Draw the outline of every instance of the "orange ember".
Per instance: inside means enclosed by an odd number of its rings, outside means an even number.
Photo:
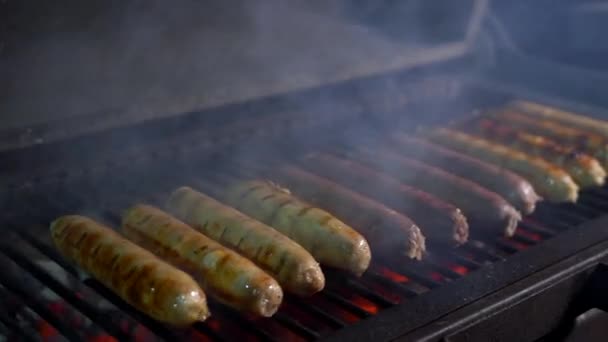
[[[379,309],[377,305],[362,297],[357,296],[353,298],[353,303],[355,304],[362,309],[371,314],[377,314]]]
[[[404,283],[409,282],[409,278],[408,277],[401,274],[395,272],[385,267],[381,267],[378,272],[383,276],[392,280],[395,282],[400,283]]]
[[[462,276],[468,274],[469,270],[467,267],[460,265],[455,264],[451,264],[449,267],[451,270],[457,273]]]
[[[41,320],[38,325],[38,332],[43,341],[51,341],[55,339],[58,335],[58,331],[47,322],[42,320]]]

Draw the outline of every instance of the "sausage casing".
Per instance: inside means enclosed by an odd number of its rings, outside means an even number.
[[[411,258],[421,259],[425,251],[425,239],[419,227],[408,217],[396,211],[373,199],[351,190],[339,184],[332,181],[291,165],[284,165],[272,172],[275,178],[286,184],[300,197],[321,207],[325,208],[350,224],[367,239],[375,255],[394,256],[395,254],[407,256]]]
[[[443,147],[419,138],[411,137],[401,133],[392,136],[392,141],[398,145],[393,148],[400,154],[446,170],[458,176],[469,179],[501,195],[511,203],[520,211],[525,214],[530,214],[534,211],[536,204],[540,199],[533,187],[526,179],[509,170]]]
[[[577,184],[582,187],[600,186],[604,184],[606,175],[605,171],[598,160],[591,156],[584,153],[579,152],[574,148],[568,147],[546,137],[516,130],[491,119],[484,118],[467,127],[480,137],[506,145],[516,150],[540,157],[561,167],[568,172]]]
[[[422,232],[427,239],[452,245],[462,244],[467,241],[469,232],[467,219],[456,206],[428,193],[401,183],[397,180],[362,164],[326,153],[316,153],[307,156],[299,165],[306,169],[352,188],[356,191],[371,197],[412,218],[420,225]]]
[[[567,172],[559,167],[544,160],[509,148],[468,134],[444,128],[434,129],[427,138],[448,148],[459,151],[511,170],[527,178],[544,199],[555,202],[576,202],[579,188]]]
[[[273,276],[286,291],[301,295],[311,295],[323,289],[325,282],[325,278],[317,261],[301,246],[272,228],[206,195],[187,187],[181,187],[173,192],[168,201],[167,206],[170,212],[202,233],[225,246],[238,252],[252,261]]]
[[[608,168],[608,139],[599,134],[552,121],[535,117],[530,117],[518,111],[509,109],[506,109],[495,112],[493,117],[508,126],[534,134],[545,136],[564,145],[572,147],[580,151],[593,156],[598,159],[604,168]]]
[[[207,319],[209,315],[205,293],[189,275],[162,261],[151,253],[127,240],[112,230],[86,217],[74,215],[67,215],[59,218],[51,223],[51,233],[53,241],[63,256],[75,263],[135,308],[159,321],[178,326],[183,326]]]
[[[251,180],[236,183],[225,192],[225,201],[241,211],[269,225],[294,240],[310,252],[313,257],[322,264],[349,271],[356,275],[361,275],[368,267],[371,260],[371,253],[367,240],[355,230],[331,214],[296,197],[288,191],[270,182],[261,180]]]
[[[206,292],[221,302],[239,310],[251,312],[266,317],[272,316],[277,310],[283,298],[283,292],[277,281],[246,258],[199,233],[184,223],[157,208],[145,205],[136,205],[127,210],[123,215],[122,228],[128,238],[176,266],[188,271],[201,285]]]
[[[519,100],[511,103],[510,105],[518,109],[525,111],[527,114],[558,122],[576,128],[593,132],[600,134],[605,138],[608,138],[608,122],[596,119],[579,114],[574,113],[550,106],[523,100]]]
[[[521,217],[520,213],[500,195],[490,191],[471,181],[451,174],[445,171],[413,159],[409,159],[388,151],[378,151],[362,147],[354,156],[363,162],[389,174],[404,183],[415,187],[455,204],[463,211],[468,220],[476,220],[480,227],[497,228],[501,230],[505,236],[513,236]]]

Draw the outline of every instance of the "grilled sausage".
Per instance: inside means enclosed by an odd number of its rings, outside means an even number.
[[[604,184],[606,175],[604,168],[600,164],[598,160],[586,154],[576,151],[576,149],[564,146],[548,138],[538,135],[531,134],[513,129],[494,120],[485,118],[479,120],[472,125],[467,126],[473,133],[483,138],[506,145],[516,150],[540,157],[561,167],[568,172],[577,184],[582,187],[600,186]]]
[[[511,170],[527,178],[543,198],[555,202],[576,202],[578,195],[578,187],[569,175],[563,169],[540,158],[534,157],[498,144],[460,132],[444,128],[440,128],[432,131],[427,138],[446,147],[468,154],[472,156]]]
[[[240,212],[188,187],[182,187],[173,192],[168,201],[167,206],[170,212],[202,233],[247,257],[275,278],[285,291],[301,295],[311,295],[323,289],[325,282],[325,278],[317,261],[302,247],[282,234],[264,224],[245,215]]]
[[[391,177],[376,171],[364,165],[326,153],[311,154],[301,161],[300,165],[306,169],[352,188],[356,191],[365,194],[414,219],[420,226],[424,235],[427,239],[454,245],[462,244],[468,240],[468,224],[466,218],[457,207],[434,196],[410,186],[403,184]]]
[[[520,211],[525,214],[531,214],[534,210],[536,204],[540,199],[531,184],[524,178],[506,169],[454,151],[418,138],[408,136],[401,133],[393,135],[391,141],[395,143],[394,150],[403,155],[446,170],[458,176],[469,179],[501,195],[511,203]]]
[[[596,119],[549,106],[527,101],[519,100],[511,103],[510,105],[516,108],[524,111],[528,114],[550,120],[583,130],[601,134],[604,138],[608,138],[608,122]]]
[[[125,234],[129,239],[178,267],[188,271],[199,283],[206,292],[228,306],[244,311],[267,317],[272,316],[277,310],[283,298],[283,292],[276,280],[247,259],[233,251],[208,238],[177,219],[158,209],[147,205],[136,205],[127,210],[123,216],[122,227]]]
[[[311,205],[294,196],[288,191],[268,181],[253,180],[236,183],[225,192],[225,201],[248,215],[265,223],[297,242],[312,254],[315,259],[321,263],[332,267],[346,270],[360,276],[368,268],[371,258],[370,248],[366,239],[352,228],[329,213]]]
[[[557,123],[550,120],[544,120],[528,116],[514,110],[506,109],[493,113],[496,120],[508,126],[534,134],[545,136],[562,144],[573,147],[580,151],[593,156],[598,159],[604,168],[608,168],[608,140],[599,134],[579,129],[569,126]]]
[[[149,252],[125,239],[111,229],[83,216],[70,215],[59,218],[52,223],[50,228],[53,241],[63,256],[75,263],[135,308],[159,321],[182,327],[205,319],[209,316],[205,293],[189,275],[162,261]]]
[[[374,254],[392,257],[397,254],[420,260],[425,251],[425,238],[416,224],[408,217],[370,198],[351,190],[332,181],[291,165],[284,165],[273,171],[274,178],[286,184],[300,197],[333,213],[350,224],[367,239]]]
[[[388,151],[378,151],[362,147],[355,153],[348,154],[350,158],[356,158],[366,164],[391,175],[401,182],[418,188],[454,204],[462,210],[469,221],[473,220],[478,223],[480,227],[499,228],[504,235],[509,237],[513,235],[521,218],[520,213],[501,196],[482,187],[475,183],[419,161],[413,160]]]

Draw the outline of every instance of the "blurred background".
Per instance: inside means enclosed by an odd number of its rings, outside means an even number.
[[[374,60],[380,65],[392,55],[404,55],[416,49],[415,45],[462,39],[465,17],[459,17],[458,7],[469,6],[469,1],[380,1],[344,0],[327,2],[298,0],[253,2],[247,1],[151,1],[0,0],[0,110],[2,129],[84,114],[119,111],[129,107],[133,111],[175,113],[237,100],[236,93],[245,98],[268,94],[291,83],[312,86],[333,77],[337,80],[353,71],[366,69],[368,61]],[[601,72],[608,72],[608,47],[605,36],[608,28],[608,3],[599,1],[553,0],[517,1],[489,1],[490,10],[483,21],[505,45],[515,51],[541,59]],[[429,7],[424,11],[411,11],[416,6]]]

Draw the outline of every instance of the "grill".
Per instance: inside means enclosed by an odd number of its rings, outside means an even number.
[[[577,316],[592,308],[608,308],[602,285],[606,284],[608,272],[603,263],[608,257],[608,186],[582,191],[577,204],[540,204],[533,215],[525,217],[512,238],[483,235],[472,225],[470,241],[456,249],[428,243],[428,254],[422,261],[374,259],[370,268],[360,279],[332,269],[324,269],[327,280],[326,289],[308,299],[287,295],[278,313],[271,318],[260,318],[238,312],[210,300],[211,319],[183,329],[167,327],[139,313],[92,278],[87,277],[64,260],[52,246],[47,224],[57,216],[76,212],[117,227],[122,210],[137,202],[162,205],[170,191],[183,184],[202,189],[220,175],[247,176],[238,163],[243,157],[271,168],[274,163],[293,161],[311,151],[331,151],[336,144],[353,148],[367,141],[359,137],[380,139],[392,130],[413,132],[417,126],[444,125],[446,121],[467,121],[475,110],[501,104],[513,99],[531,99],[599,117],[607,117],[605,111],[591,105],[582,86],[569,93],[567,86],[556,88],[548,75],[558,75],[579,85],[584,75],[505,51],[490,62],[484,53],[474,56],[466,54],[445,61],[249,100],[112,128],[108,126],[78,136],[70,130],[88,122],[74,117],[63,126],[51,123],[32,126],[25,135],[19,131],[0,131],[0,142],[10,142],[11,147],[0,152],[1,216],[4,237],[0,242],[0,304],[0,335],[7,340],[83,341],[162,340],[218,341],[243,339],[255,341],[352,340],[442,340],[457,341],[498,340],[553,340],[569,331]],[[492,66],[482,72],[476,69],[479,56]],[[519,74],[533,68],[535,82]]]
[[[279,312],[271,319],[251,317],[212,302],[213,318],[187,329],[174,329],[162,326],[134,310],[94,280],[85,278],[63,260],[51,245],[47,226],[51,219],[62,214],[75,212],[87,214],[116,227],[122,209],[137,201],[162,205],[169,191],[182,184],[201,187],[219,173],[228,173],[227,168],[238,154],[255,155],[262,160],[280,159],[290,160],[306,152],[327,149],[338,141],[349,144],[351,135],[370,129],[352,117],[366,118],[364,111],[333,115],[330,121],[324,122],[297,117],[298,133],[321,132],[329,138],[305,145],[273,144],[284,137],[284,129],[294,124],[293,119],[278,119],[270,109],[280,114],[284,107],[270,100],[266,107],[270,114],[267,121],[274,123],[260,130],[259,117],[250,122],[239,120],[237,126],[225,128],[231,131],[251,132],[249,149],[235,148],[235,142],[221,135],[210,122],[203,122],[186,136],[181,121],[192,123],[187,117],[155,124],[181,133],[160,142],[150,141],[146,144],[126,145],[122,153],[116,154],[110,142],[119,135],[129,136],[131,131],[114,131],[94,137],[84,137],[69,144],[86,150],[86,146],[107,146],[107,160],[103,148],[94,162],[82,162],[79,149],[61,161],[41,157],[49,152],[70,147],[61,143],[40,146],[33,150],[5,153],[6,165],[35,162],[49,171],[45,176],[21,175],[7,185],[3,225],[7,228],[0,259],[5,271],[0,277],[3,305],[8,308],[1,316],[3,334],[52,337],[56,334],[71,340],[94,340],[101,337],[153,339],[231,340],[241,338],[256,340],[308,340],[322,338],[350,338],[376,335],[385,338],[424,331],[424,325],[479,299],[567,257],[574,251],[592,246],[606,231],[595,220],[608,210],[608,187],[584,191],[577,204],[541,204],[533,215],[525,218],[512,239],[476,235],[474,226],[472,240],[458,248],[430,245],[428,256],[421,262],[406,260],[376,260],[361,279],[326,269],[327,287],[321,293],[305,299],[288,296]],[[467,90],[452,79],[431,79],[423,82],[442,82],[444,92],[415,93],[421,104],[401,107],[399,113],[419,110],[426,99],[440,96],[447,101],[463,97],[465,91],[480,92],[475,86]],[[338,123],[347,129],[338,138],[329,134]],[[483,97],[487,103],[504,100],[505,94]],[[235,115],[246,112],[249,104],[228,110]],[[385,131],[382,121],[376,121],[369,135],[377,129]],[[148,128],[151,137],[156,137],[153,125]],[[281,146],[272,151],[267,146]]]

